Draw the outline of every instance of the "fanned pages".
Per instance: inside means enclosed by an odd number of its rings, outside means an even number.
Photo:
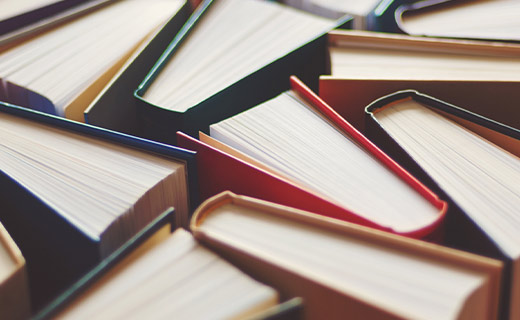
[[[498,261],[376,231],[251,198],[225,193],[206,201],[194,214],[191,227],[196,238],[233,262],[267,283],[290,295],[300,295],[306,303],[305,318],[342,319],[347,315],[353,319],[492,319],[496,317],[498,293],[501,265]]]
[[[471,220],[475,222],[500,249],[507,256],[513,260],[512,273],[509,277],[511,284],[510,319],[517,319],[520,315],[520,220],[517,215],[520,204],[520,158],[483,138],[474,132],[430,109],[425,104],[409,98],[393,102],[385,107],[378,108],[373,112],[373,116],[381,126],[439,186],[446,192]],[[517,150],[520,145],[519,140],[509,139],[509,143]]]
[[[243,153],[261,163],[282,176],[318,194],[368,220],[397,232],[406,233],[430,226],[439,219],[439,210],[413,187],[384,164],[357,141],[328,120],[310,103],[294,91],[288,91],[275,98],[235,116],[210,126],[211,137]]]
[[[275,60],[287,54],[334,26],[331,20],[316,17],[273,2],[249,0],[215,0],[180,45],[171,57],[164,57],[171,60],[161,66],[161,70],[141,97],[148,102],[165,109],[180,112],[184,112],[222,90]]]
[[[1,170],[8,176],[27,189],[90,238],[100,242],[101,256],[105,256],[167,208],[173,206],[178,214],[179,223],[186,224],[188,213],[187,189],[185,164],[179,161],[71,132],[4,113],[0,113],[0,129],[2,140],[0,155]]]
[[[408,34],[445,37],[483,39],[517,41],[520,41],[520,21],[518,18],[520,14],[520,2],[516,0],[472,0],[468,1],[453,1],[441,4],[437,4],[438,1],[430,2],[426,1],[416,10],[412,10],[414,6],[410,7],[409,10],[404,9],[401,17],[397,16],[400,28]]]
[[[278,295],[275,290],[252,279],[214,253],[196,243],[191,234],[184,230],[179,229],[170,236],[138,256],[122,261],[100,279],[96,284],[73,301],[67,308],[57,315],[56,319],[89,319],[144,318],[155,319],[164,318],[187,319],[236,319],[250,317],[277,304]]]
[[[31,310],[25,260],[20,251],[2,224],[0,222],[0,318],[5,319],[25,319],[30,316]]]
[[[83,111],[143,40],[154,32],[159,26],[176,13],[185,2],[178,0],[122,0],[101,8],[22,43],[0,54],[0,77],[3,83],[0,99],[16,104],[29,107],[83,121]]]

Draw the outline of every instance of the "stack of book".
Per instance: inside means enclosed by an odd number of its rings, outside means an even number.
[[[513,0],[385,0],[381,1],[279,0],[52,0],[8,1],[0,3],[0,204],[0,319],[103,319],[126,318],[233,319],[520,319],[520,157],[520,126],[517,102],[520,97],[520,50],[517,15],[520,6]]]

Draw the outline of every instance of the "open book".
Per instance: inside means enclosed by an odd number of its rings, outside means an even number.
[[[0,91],[0,100],[22,106],[28,107],[82,121],[84,110],[140,44],[160,26],[176,13],[185,3],[185,1],[149,0],[124,0],[114,2],[59,25],[44,33],[20,42],[15,46],[0,53],[0,76],[3,85]]]
[[[425,183],[429,179],[449,196],[464,215],[466,221],[458,218],[456,212],[452,213],[447,226],[447,238],[451,244],[469,250],[505,259],[511,266],[505,269],[502,308],[502,316],[509,314],[510,319],[520,318],[520,221],[517,216],[520,205],[520,131],[499,124],[427,96],[405,91],[378,100],[368,108],[374,123],[373,137],[386,150],[394,150],[393,155],[406,167],[419,166],[414,171],[421,169],[426,175],[418,173]],[[383,142],[385,136],[389,138],[387,142]],[[482,231],[485,236],[479,236]]]
[[[193,168],[189,163],[195,157],[192,152],[147,141],[20,108],[0,105],[0,129],[2,140],[0,151],[0,188],[10,191],[0,193],[0,201],[3,206],[0,218],[19,246],[28,262],[31,284],[39,289],[32,291],[41,298],[49,299],[38,290],[56,292],[61,287],[107,256],[157,216],[169,207],[174,207],[177,213],[177,224],[186,226],[189,218],[189,205],[195,205],[187,178]]]
[[[201,242],[262,281],[273,286],[287,296],[301,296],[305,302],[305,319],[402,319],[492,319],[496,318],[501,265],[498,261],[354,225],[248,197],[240,196],[227,192],[214,197],[200,206],[194,214],[191,226],[194,236]]]
[[[24,257],[2,224],[0,222],[0,318],[5,319],[11,319],[20,320],[28,318],[31,313],[31,309],[26,264]]]

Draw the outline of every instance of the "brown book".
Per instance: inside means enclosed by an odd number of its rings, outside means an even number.
[[[346,31],[338,31],[329,32],[329,48],[331,56],[332,75],[320,77],[320,96],[358,129],[364,131],[364,107],[375,99],[399,90],[414,89],[465,108],[500,122],[519,128],[520,122],[517,113],[516,101],[520,98],[520,45],[516,44],[461,40],[424,38],[389,34]]]
[[[224,192],[208,200],[197,209],[192,219],[191,228],[195,238],[258,279],[278,289],[283,296],[301,296],[305,302],[304,316],[308,319],[342,319],[346,317],[353,319],[396,319],[401,318],[448,319],[492,319],[496,317],[500,279],[501,263],[491,259],[335,220],[294,209],[228,192]]]

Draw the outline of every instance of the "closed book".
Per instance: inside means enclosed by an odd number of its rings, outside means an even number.
[[[404,319],[496,319],[501,266],[499,261],[439,246],[312,214],[307,212],[252,198],[225,192],[205,201],[194,213],[191,228],[195,238],[259,279],[278,289],[284,296],[300,296],[305,300],[304,319]]]
[[[518,189],[515,180],[518,170],[520,150],[520,131],[434,98],[412,91],[401,91],[377,100],[367,107],[367,133],[379,146],[449,203],[449,209],[447,214],[445,240],[447,245],[500,259],[505,262],[501,296],[500,313],[501,318],[517,319],[519,312],[519,290],[518,273],[519,267],[517,231],[519,227],[515,218]],[[403,128],[396,130],[396,124]]]
[[[520,129],[520,123],[516,110],[515,97],[519,97],[520,46],[518,44],[449,39],[438,39],[379,33],[372,33],[357,31],[336,30],[329,33],[329,46],[332,69],[331,75],[321,75],[319,95],[338,112],[356,127],[363,131],[364,125],[364,107],[375,99],[399,90],[413,89],[437,97],[453,104],[464,106],[489,118]]]
[[[4,208],[0,215],[0,219],[15,240],[28,263],[28,271],[34,305],[39,307],[116,249],[169,206],[175,206],[178,225],[186,225],[192,207],[197,205],[197,182],[193,152],[137,138],[119,133],[10,105],[0,104],[3,142],[0,183],[4,191],[0,197]]]

